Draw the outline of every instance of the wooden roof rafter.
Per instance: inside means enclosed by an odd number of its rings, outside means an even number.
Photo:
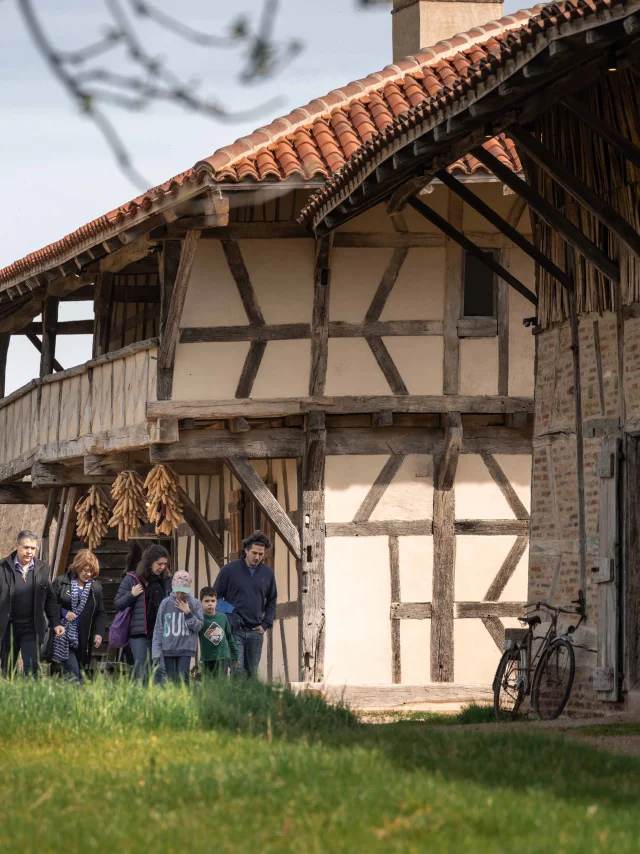
[[[466,90],[443,91],[441,97],[396,119],[393,125],[354,156],[324,190],[316,194],[301,215],[300,219],[318,238],[391,196],[388,210],[400,210],[410,197],[431,181],[439,171],[516,123],[527,124],[555,104],[598,79],[606,69],[612,49],[622,54],[638,41],[637,13],[640,9],[640,2],[597,2],[583,18],[555,25],[527,40],[511,58],[484,64],[477,74],[482,80]]]

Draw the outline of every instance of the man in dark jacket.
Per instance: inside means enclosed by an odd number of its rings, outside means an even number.
[[[277,598],[276,582],[273,570],[263,562],[266,550],[271,546],[269,539],[260,531],[256,531],[243,541],[244,557],[226,564],[221,570],[214,584],[217,595],[234,606],[234,634],[239,654],[238,670],[249,676],[256,676],[260,661],[265,631],[272,628],[276,610]]]
[[[35,557],[38,539],[32,531],[24,530],[18,534],[15,551],[0,562],[0,633],[2,673],[8,675],[14,671],[18,654],[22,654],[23,674],[37,676],[39,661],[39,652],[48,624],[54,631],[56,636],[62,636],[65,631],[61,621],[60,609],[52,588],[49,565]]]

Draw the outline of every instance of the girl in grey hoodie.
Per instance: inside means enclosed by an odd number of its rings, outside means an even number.
[[[172,592],[169,598],[163,600],[159,606],[152,639],[152,657],[154,664],[158,665],[161,655],[164,661],[167,677],[171,681],[188,683],[191,658],[197,653],[198,634],[204,623],[202,604],[190,594],[192,579],[186,571],[178,571],[172,579]]]

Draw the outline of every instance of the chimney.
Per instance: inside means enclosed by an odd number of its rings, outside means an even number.
[[[421,48],[429,47],[458,33],[465,32],[475,27],[503,17],[503,3],[490,0],[393,0],[392,19],[393,45],[393,62],[397,61],[416,52]]]

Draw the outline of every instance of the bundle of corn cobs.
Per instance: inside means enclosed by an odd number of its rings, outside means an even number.
[[[149,472],[144,485],[147,492],[147,499],[149,503],[148,514],[149,520],[155,524],[156,533],[171,534],[172,530],[178,527],[183,519],[183,508],[179,493],[179,486],[177,476],[169,466],[158,464]]]
[[[94,485],[89,490],[77,503],[75,507],[77,514],[77,523],[76,527],[78,535],[83,542],[87,542],[89,550],[92,551],[99,546],[108,529],[109,505],[107,498],[98,487]]]
[[[136,472],[127,470],[120,473],[116,479],[110,492],[115,501],[112,518],[109,523],[110,527],[118,527],[118,538],[123,541],[128,541],[129,537],[134,537],[138,532],[139,527],[147,523],[147,501],[143,479]]]

